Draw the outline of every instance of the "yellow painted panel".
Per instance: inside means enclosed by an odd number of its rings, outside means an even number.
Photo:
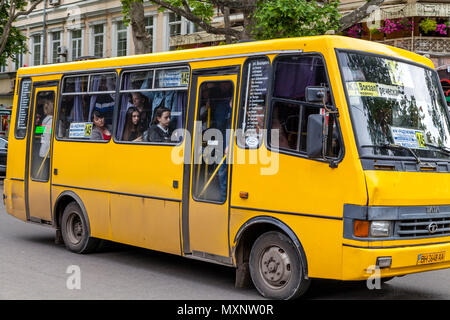
[[[205,252],[227,257],[229,256],[228,243],[228,232],[227,228],[228,222],[228,213],[227,206],[202,202],[191,204],[190,211],[189,230],[191,250]],[[194,202],[194,200],[189,201]]]
[[[369,205],[378,206],[387,206],[392,205],[397,206],[420,205],[446,205],[450,204],[450,174],[446,173],[416,172],[382,171],[365,171],[367,186],[369,197]]]
[[[179,219],[180,215],[180,204],[176,202],[153,199],[133,197],[122,195],[111,194],[111,218],[112,240],[132,245],[175,254],[181,254],[180,241]]]
[[[25,221],[27,220],[26,213],[25,204],[24,181],[18,181],[14,180],[4,179],[4,193],[6,196],[6,211],[10,214],[21,220]]]
[[[112,141],[104,143],[78,142],[54,141],[53,167],[58,169],[58,175],[53,176],[53,184],[73,186],[98,190],[119,192],[181,200],[181,188],[183,168],[182,164],[176,164],[171,161],[171,155],[174,147],[168,146],[130,145],[117,144]],[[173,188],[174,180],[179,181],[179,188]]]
[[[274,169],[273,174],[267,175],[263,174],[269,166],[262,164],[233,164],[233,173],[231,201],[232,206],[288,212],[336,217],[342,217],[344,203],[366,205],[366,194],[364,176],[352,159],[351,155],[347,154],[342,163],[336,168],[332,168],[326,163],[303,158],[265,151],[263,146],[259,152],[267,153],[272,160]],[[239,195],[241,191],[248,192],[248,199],[241,199]]]

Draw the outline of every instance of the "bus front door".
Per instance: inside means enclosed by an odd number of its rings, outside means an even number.
[[[237,74],[233,74],[217,76],[202,76],[194,74],[191,92],[196,89],[195,115],[194,110],[190,110],[189,123],[192,134],[193,147],[191,155],[191,164],[187,167],[191,178],[183,181],[189,181],[189,199],[186,199],[186,188],[183,200],[183,207],[188,202],[188,211],[183,210],[183,253],[227,263],[231,261],[231,256],[228,238],[229,182],[230,173],[228,160],[232,136],[231,132],[234,116],[236,100]]]
[[[26,188],[27,194],[26,198],[27,216],[28,220],[48,223],[52,221],[50,192],[51,176],[51,157],[53,129],[53,118],[56,102],[57,90],[56,86],[51,86],[42,87],[37,83],[35,86],[31,122],[29,136],[29,146],[27,154]]]

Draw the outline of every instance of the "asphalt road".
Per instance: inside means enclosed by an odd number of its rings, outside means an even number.
[[[139,300],[249,300],[262,299],[254,288],[238,289],[234,288],[234,269],[143,249],[116,244],[109,244],[102,252],[85,255],[70,254],[63,245],[54,244],[54,230],[49,228],[22,222],[7,214],[2,203],[0,209],[0,300],[6,300],[43,300],[107,300],[116,299]],[[418,300],[450,300],[450,269],[395,278],[380,289],[369,290],[364,284],[319,280],[314,281],[304,299],[321,300],[335,299]]]

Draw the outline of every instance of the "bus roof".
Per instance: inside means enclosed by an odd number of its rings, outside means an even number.
[[[414,62],[423,64],[431,68],[434,68],[433,64],[429,59],[415,53],[394,47],[374,42],[342,36],[337,36],[328,35],[324,36],[318,36],[295,38],[289,38],[247,42],[234,44],[192,49],[128,56],[62,63],[20,68],[17,73],[19,77],[49,74],[60,74],[66,72],[72,72],[82,70],[92,70],[108,68],[115,68],[156,63],[170,63],[196,61],[209,59],[230,58],[238,56],[244,56],[259,53],[281,53],[285,51],[297,50],[310,51],[310,49],[319,46],[323,46],[326,42],[326,47],[332,50],[337,49],[343,49],[358,50],[386,55],[407,60]]]

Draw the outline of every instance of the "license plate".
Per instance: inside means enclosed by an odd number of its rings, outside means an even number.
[[[420,265],[436,263],[444,261],[445,257],[445,252],[439,252],[435,253],[419,254],[418,257],[417,264]]]

